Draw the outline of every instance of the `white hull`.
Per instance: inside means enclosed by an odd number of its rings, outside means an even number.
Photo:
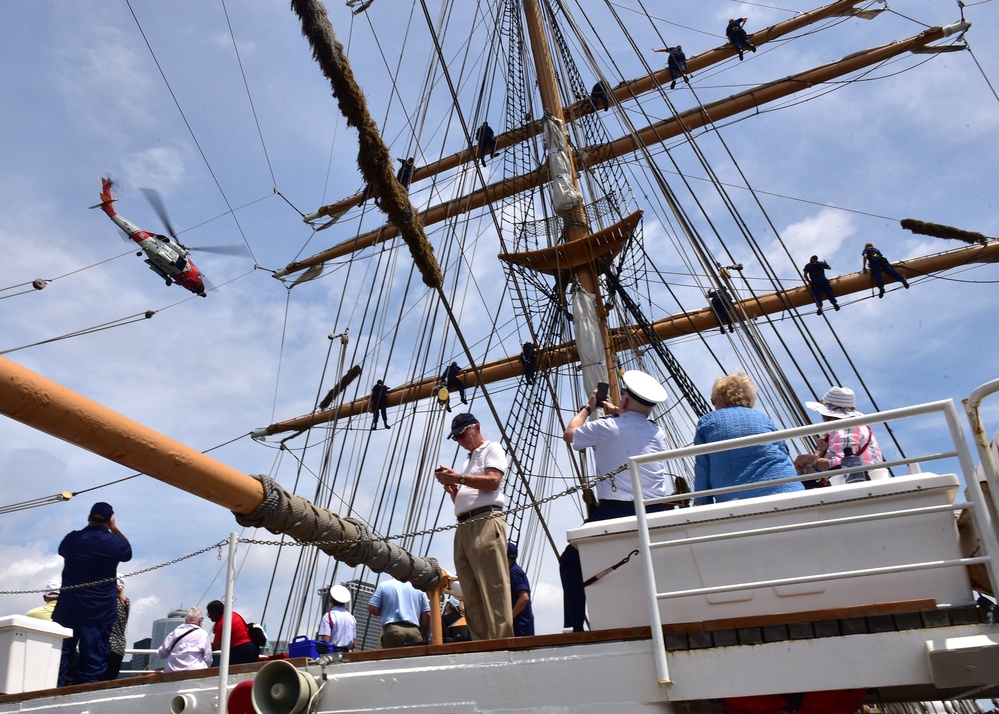
[[[625,640],[482,652],[468,652],[331,664],[303,668],[321,685],[316,713],[387,711],[432,713],[527,712],[718,712],[711,699],[788,691],[818,691],[830,689],[877,688],[883,701],[933,700],[969,694],[966,688],[934,688],[926,651],[926,641],[970,637],[986,632],[999,639],[998,628],[969,625],[671,652],[668,657],[673,682],[662,686],[657,685],[651,639]],[[186,697],[184,712],[217,712],[218,680],[206,674],[194,678],[154,675],[130,686],[128,681],[22,696],[19,701],[0,702],[0,712],[122,713],[171,711],[177,697]],[[252,665],[229,677],[229,689],[252,678],[260,668]],[[976,694],[984,699],[999,693],[997,687]],[[543,642],[557,636],[534,638]]]

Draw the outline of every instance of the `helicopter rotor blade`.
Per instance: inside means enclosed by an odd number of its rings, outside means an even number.
[[[148,188],[139,188],[143,193],[167,230],[168,234],[171,238],[176,238],[176,232],[170,221],[163,202],[159,192],[154,189]]]
[[[190,250],[199,252],[246,257],[251,256],[248,250],[245,246],[235,245],[211,245],[205,246],[190,247]]]

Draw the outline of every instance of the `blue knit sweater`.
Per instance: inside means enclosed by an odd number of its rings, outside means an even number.
[[[695,462],[695,490],[699,491],[765,481],[797,475],[786,445],[783,441],[698,456]],[[695,445],[777,431],[770,418],[761,412],[747,407],[734,406],[720,409],[703,416],[698,422],[694,441]],[[805,490],[801,483],[789,483],[698,499],[698,503],[718,502],[794,491]]]

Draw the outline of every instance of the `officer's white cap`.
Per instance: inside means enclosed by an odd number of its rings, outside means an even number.
[[[654,377],[639,370],[628,370],[621,377],[621,384],[631,397],[644,404],[651,406],[667,401],[668,397],[667,391]]]
[[[343,604],[346,604],[350,602],[351,598],[349,590],[343,585],[338,584],[332,586],[330,589],[330,596],[333,601]]]

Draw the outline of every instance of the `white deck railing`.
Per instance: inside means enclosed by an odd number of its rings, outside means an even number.
[[[828,422],[708,444],[680,448],[631,458],[629,463],[633,492],[636,496],[636,512],[640,559],[643,566],[657,677],[660,684],[670,683],[659,601],[686,596],[910,571],[984,563],[994,592],[999,570],[999,534],[975,472],[974,464],[953,400],[945,400],[845,419],[836,420],[836,429],[892,421],[934,414],[943,415],[955,449],[883,463],[886,467],[951,458],[958,459],[967,489],[968,502],[924,508],[906,509],[778,526],[763,527],[657,543],[651,543],[646,507],[650,505],[731,493],[760,487],[760,483],[713,489],[643,501],[639,467],[645,463],[675,460],[762,444],[818,435],[831,430]],[[675,591],[657,592],[652,550],[682,544],[738,538],[748,538],[777,532],[894,518],[913,514],[962,509],[969,510],[980,542],[981,557],[913,563],[742,583]],[[985,471],[991,494],[999,505],[999,481],[993,460]],[[766,481],[775,484],[812,479],[814,474]],[[854,469],[838,470],[838,474],[869,470],[870,466],[865,465]],[[998,379],[991,392],[999,391]],[[980,424],[973,423],[973,429],[981,430]]]

